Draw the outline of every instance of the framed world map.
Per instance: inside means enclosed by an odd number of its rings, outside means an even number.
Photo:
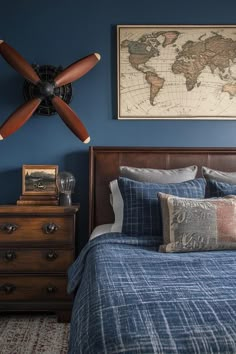
[[[236,119],[236,25],[217,25],[211,26],[181,25],[177,26],[139,25],[117,25],[118,83],[118,119],[227,119]]]

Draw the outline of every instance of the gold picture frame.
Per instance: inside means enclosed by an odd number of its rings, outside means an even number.
[[[210,120],[220,119],[231,120],[236,119],[236,25],[117,25],[117,85],[118,119],[151,119],[166,120],[170,119],[193,120],[205,119]]]
[[[58,173],[58,165],[22,165],[22,195],[25,196],[55,196],[56,198],[57,194],[56,177]]]

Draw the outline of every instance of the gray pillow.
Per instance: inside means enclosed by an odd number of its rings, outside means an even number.
[[[203,177],[207,180],[214,180],[231,184],[236,184],[236,172],[227,172],[216,170],[211,169],[207,167],[203,166],[202,169],[202,173]]]
[[[125,166],[120,166],[120,177],[125,177],[137,181],[142,182],[166,184],[167,183],[179,183],[194,179],[195,179],[197,173],[198,167],[195,165],[191,166],[176,169],[160,169],[140,168]]]

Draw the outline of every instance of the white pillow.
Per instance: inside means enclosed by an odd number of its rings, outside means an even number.
[[[90,236],[89,240],[91,240],[103,234],[110,233],[111,231],[112,224],[101,224],[103,225],[99,225],[95,227]]]
[[[118,181],[116,180],[114,180],[110,182],[110,187],[112,198],[112,205],[114,213],[115,219],[114,223],[112,224],[111,231],[114,232],[121,232],[122,230],[123,220],[123,216],[124,204],[122,196],[118,185]]]

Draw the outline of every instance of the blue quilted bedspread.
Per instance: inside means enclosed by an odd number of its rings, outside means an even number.
[[[177,353],[185,354],[236,353],[236,251],[219,251],[171,254],[158,253],[155,239],[150,237],[136,238],[114,233],[101,236],[89,242],[69,271],[69,281],[68,290],[72,291],[78,287],[72,315],[69,353],[98,354],[127,353],[131,354],[140,353],[164,353],[168,354]]]

